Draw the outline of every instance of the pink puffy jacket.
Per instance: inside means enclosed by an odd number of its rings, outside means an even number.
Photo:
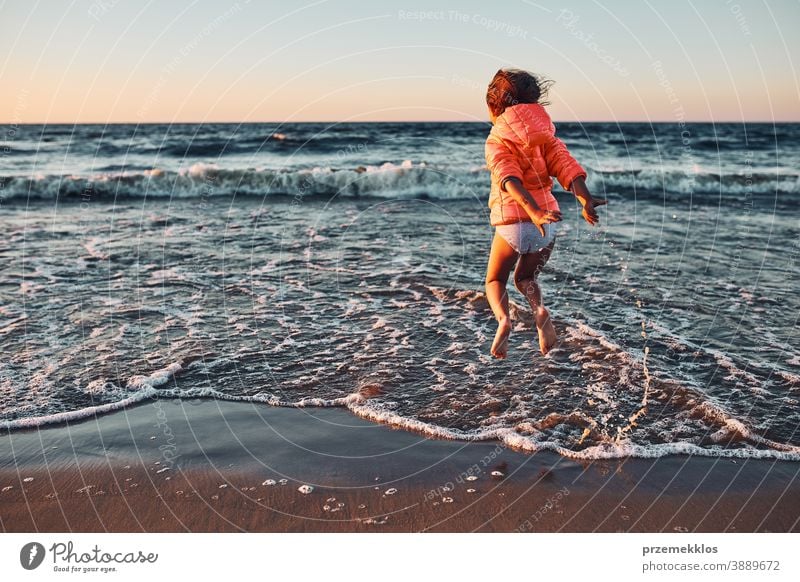
[[[586,172],[570,154],[563,142],[555,136],[555,128],[546,110],[540,104],[518,104],[506,109],[503,114],[497,117],[486,142],[485,153],[488,168],[491,173],[491,189],[489,201],[491,226],[521,222],[530,222],[529,216],[504,189],[505,181],[513,177],[519,178],[524,186],[530,193],[539,207],[545,210],[559,210],[558,204],[551,192],[552,186],[551,176],[555,176],[565,190],[569,190],[573,180],[580,176],[586,177]]]

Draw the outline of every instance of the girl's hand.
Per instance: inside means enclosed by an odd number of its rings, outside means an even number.
[[[560,211],[550,211],[541,209],[536,203],[532,196],[524,187],[519,178],[513,177],[504,182],[504,188],[512,197],[515,201],[525,209],[531,220],[537,227],[544,238],[545,234],[543,225],[549,223],[561,221],[562,217]]]
[[[582,214],[583,217],[589,224],[594,225],[599,222],[599,217],[595,209],[595,207],[607,204],[607,199],[588,197],[590,198],[582,199],[581,202],[583,207]]]
[[[543,237],[546,236],[543,225],[549,223],[558,222],[562,220],[562,216],[560,211],[547,211],[539,209],[529,210],[529,215],[532,221],[537,227]]]
[[[582,216],[589,224],[594,225],[599,222],[599,217],[595,209],[595,207],[607,204],[607,200],[600,198],[593,198],[586,185],[584,177],[580,176],[573,180],[571,186],[571,190],[583,207]]]

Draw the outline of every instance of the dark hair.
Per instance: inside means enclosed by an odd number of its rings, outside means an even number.
[[[486,100],[488,106],[493,115],[498,116],[502,114],[507,107],[522,103],[538,103],[544,105],[549,104],[541,100],[547,93],[552,81],[520,69],[511,68],[499,69],[492,79],[487,89]]]

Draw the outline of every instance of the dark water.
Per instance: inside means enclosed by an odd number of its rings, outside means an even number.
[[[478,124],[386,124],[67,126],[4,126],[0,159],[2,238],[0,242],[0,419],[11,428],[83,416],[153,396],[210,396],[282,405],[345,406],[361,416],[448,438],[498,438],[525,450],[549,448],[571,456],[653,456],[674,452],[800,459],[800,346],[798,340],[800,245],[800,125],[690,125],[683,134],[677,125],[560,124],[558,133],[589,172],[593,194],[611,199],[595,229],[581,222],[572,195],[556,190],[564,215],[554,253],[541,280],[562,344],[546,358],[537,353],[528,307],[512,290],[515,324],[509,360],[497,362],[488,357],[495,326],[481,289],[492,230],[488,224],[488,174],[483,166],[483,142],[489,126]]]

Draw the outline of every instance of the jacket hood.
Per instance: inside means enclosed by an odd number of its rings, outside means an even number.
[[[491,133],[504,140],[512,142],[524,147],[530,147],[540,145],[547,142],[555,133],[555,128],[545,108],[538,104],[529,104],[525,103],[508,107],[495,121]]]

